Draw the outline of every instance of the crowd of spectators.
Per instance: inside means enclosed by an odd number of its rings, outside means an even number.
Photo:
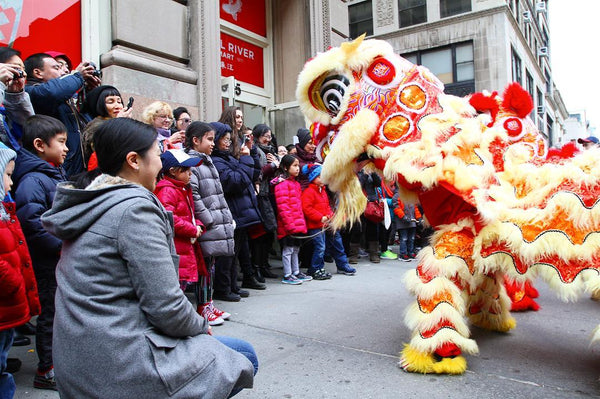
[[[366,247],[371,262],[398,257],[387,248],[395,239],[395,228],[364,219],[350,230],[339,232],[328,228],[335,206],[335,197],[322,182],[310,130],[299,127],[292,144],[281,145],[269,125],[245,126],[241,107],[226,106],[217,122],[194,121],[186,107],[172,108],[167,102],[155,101],[140,111],[141,121],[132,120],[132,101],[125,102],[118,88],[102,83],[95,65],[85,61],[74,68],[67,55],[55,52],[37,53],[22,61],[18,50],[0,48],[0,171],[4,177],[1,183],[0,234],[4,237],[0,252],[2,278],[0,290],[15,293],[0,301],[0,307],[11,310],[0,315],[0,392],[15,392],[11,373],[19,370],[18,359],[6,359],[11,344],[29,344],[28,333],[34,333],[39,362],[33,385],[41,389],[59,389],[64,397],[77,397],[88,392],[70,374],[76,370],[86,375],[90,385],[112,397],[144,396],[147,391],[115,386],[107,390],[96,386],[105,378],[123,361],[122,356],[106,354],[97,359],[107,370],[95,364],[73,365],[79,351],[85,351],[85,328],[93,328],[96,342],[140,354],[140,361],[152,362],[160,351],[186,344],[189,358],[193,345],[211,346],[210,356],[219,357],[219,371],[201,379],[201,384],[222,384],[206,392],[235,393],[250,384],[259,364],[251,346],[243,341],[219,336],[219,341],[201,338],[232,316],[212,301],[236,302],[251,295],[249,290],[267,290],[266,279],[278,279],[288,285],[333,278],[325,268],[325,261],[334,261],[338,273],[351,276],[357,272],[353,265]],[[386,186],[376,174],[359,175],[367,199],[387,205],[400,227],[400,259],[409,260],[415,256],[414,236],[420,220],[418,209],[403,206],[392,186]],[[168,379],[163,373],[178,373],[177,366],[157,366],[159,378],[141,367],[129,377],[151,379],[145,389],[158,389],[161,380],[170,396],[196,387],[188,382]],[[281,256],[284,275],[279,274],[269,261]],[[172,270],[158,263],[178,256]],[[124,320],[118,309],[137,321]],[[152,345],[141,347],[144,336]],[[189,367],[200,366],[181,359]],[[38,315],[35,326],[28,321]]]

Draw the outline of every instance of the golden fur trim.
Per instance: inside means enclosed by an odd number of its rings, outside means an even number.
[[[400,355],[400,360],[398,364],[401,368],[408,372],[428,374],[462,374],[466,371],[467,365],[466,359],[462,356],[458,356],[453,358],[444,358],[440,361],[438,361],[434,358],[432,353],[421,352],[409,345],[406,345]]]

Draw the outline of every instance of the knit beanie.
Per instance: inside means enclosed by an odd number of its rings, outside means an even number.
[[[308,176],[308,178],[309,182],[313,183],[312,182],[315,178],[319,177],[321,173],[322,167],[320,164],[305,164],[302,168],[303,175],[304,174]]]
[[[297,134],[298,144],[300,148],[304,149],[304,148],[308,142],[312,139],[311,134],[309,130],[305,128],[302,128],[298,129]]]
[[[115,87],[108,85],[101,85],[88,92],[85,99],[83,111],[90,114],[94,118],[102,114],[102,113],[105,108],[105,103],[99,104],[98,105],[98,101],[102,93],[107,90],[110,90],[114,92],[120,93]]]
[[[211,127],[214,129],[215,133],[215,143],[217,143],[225,134],[233,132],[230,126],[226,124],[219,122],[210,122]]]

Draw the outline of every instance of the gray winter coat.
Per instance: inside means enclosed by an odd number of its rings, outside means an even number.
[[[57,382],[61,398],[226,398],[234,388],[251,387],[253,380],[253,366],[247,358],[223,345],[207,333],[207,326],[204,319],[198,315],[179,287],[177,272],[178,262],[173,243],[172,215],[167,213],[154,195],[142,187],[119,178],[101,174],[86,190],[74,189],[66,183],[59,184],[52,209],[42,216],[43,227],[63,240],[62,254],[56,273],[58,285],[54,326],[53,357]]]
[[[404,203],[404,208],[403,210],[405,214],[403,218],[399,218],[395,215],[394,220],[396,229],[401,229],[416,228],[415,205],[407,203]],[[392,206],[391,211],[397,207],[398,203],[399,195],[397,190],[393,197],[392,202]]]
[[[191,183],[195,210],[195,217],[202,222],[206,230],[199,239],[202,250],[204,256],[234,256],[234,242],[233,238],[234,230],[233,218],[225,199],[218,172],[210,157],[205,154],[201,154],[193,150],[186,150],[189,155],[202,158],[203,162],[200,166],[192,168]]]

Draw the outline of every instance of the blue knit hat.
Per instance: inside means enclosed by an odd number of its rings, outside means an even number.
[[[230,133],[232,132],[232,128],[228,125],[220,122],[210,122],[211,127],[214,129],[215,133],[215,143],[217,143],[225,134]]]
[[[302,168],[303,175],[304,174],[308,176],[308,178],[309,182],[312,182],[315,178],[319,177],[321,173],[322,167],[320,164],[305,164]]]

